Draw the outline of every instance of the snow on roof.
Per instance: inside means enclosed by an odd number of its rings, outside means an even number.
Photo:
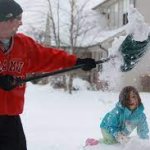
[[[107,0],[89,0],[88,3],[90,9],[91,9],[96,6],[99,5],[105,1]],[[80,0],[82,1],[84,0]],[[87,1],[88,0],[86,0],[86,1]]]
[[[106,41],[111,38],[112,38],[116,35],[120,33],[120,34],[126,31],[126,26],[124,26],[117,29],[113,30],[109,30],[105,31],[107,30],[104,31],[104,30],[91,35],[87,38],[82,41],[82,42],[81,44],[80,42],[78,46],[80,46],[80,44],[82,45],[82,47],[92,46],[100,44]]]
[[[101,0],[98,4],[93,7],[92,9],[95,9],[100,6],[107,1],[111,1],[109,0]]]

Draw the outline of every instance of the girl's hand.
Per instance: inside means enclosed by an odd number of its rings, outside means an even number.
[[[129,139],[127,136],[121,133],[118,133],[117,137],[116,135],[116,139],[120,144],[124,144],[128,143]]]

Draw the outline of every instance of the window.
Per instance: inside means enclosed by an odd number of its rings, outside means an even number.
[[[128,22],[128,13],[124,13],[123,16],[123,25],[126,25]]]

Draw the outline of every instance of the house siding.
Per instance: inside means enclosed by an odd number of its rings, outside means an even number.
[[[144,16],[145,22],[149,24],[150,26],[150,9],[149,8],[150,4],[150,0],[136,0],[135,5],[135,6],[142,15]]]
[[[127,15],[127,14],[129,7],[130,4],[134,4],[134,1],[132,0],[108,0],[99,5],[92,9],[99,11],[104,17],[105,15],[105,17],[107,24],[106,28],[111,29],[116,29],[120,27],[121,27],[127,23],[127,20],[124,19],[125,15]]]

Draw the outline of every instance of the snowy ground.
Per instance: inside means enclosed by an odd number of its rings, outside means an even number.
[[[28,149],[31,150],[82,150],[86,139],[90,137],[98,139],[101,138],[101,135],[99,127],[99,123],[107,111],[108,112],[112,108],[118,99],[118,93],[104,92],[98,92],[82,90],[82,91],[75,92],[71,95],[68,94],[60,90],[54,90],[47,86],[32,85],[31,82],[28,86],[26,93],[25,109],[22,118],[23,123],[27,139]],[[121,150],[119,149],[129,150],[133,149],[140,150],[148,150],[150,147],[149,141],[141,141],[138,139],[133,139],[129,144],[125,146],[117,145],[106,145],[102,144],[91,148],[86,148],[86,150]],[[145,106],[145,110],[148,119],[148,123],[150,123],[150,93],[140,93]],[[134,131],[133,138],[136,135]]]

